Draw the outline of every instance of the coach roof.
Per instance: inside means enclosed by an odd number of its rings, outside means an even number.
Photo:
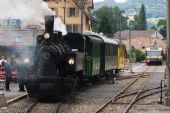
[[[112,39],[108,38],[107,38],[101,34],[96,33],[92,32],[88,32],[84,33],[84,34],[92,36],[95,36],[103,40],[105,42],[103,43],[111,44],[118,45],[118,42]]]
[[[96,35],[91,35],[85,34],[84,36],[92,42],[104,43],[103,42],[103,40],[102,39],[95,36]]]

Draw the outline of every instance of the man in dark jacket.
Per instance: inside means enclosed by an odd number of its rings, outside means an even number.
[[[16,68],[18,73],[17,75],[17,79],[19,84],[19,91],[25,91],[24,85],[25,87],[25,83],[24,79],[27,73],[26,70],[26,64],[24,63],[24,59],[21,57],[20,56],[17,60]]]
[[[12,68],[11,70],[10,58],[9,58],[5,61],[3,62],[5,62],[4,65],[5,63],[4,67],[5,75],[6,80],[5,85],[6,91],[11,91],[9,88],[10,83],[11,79],[11,72]]]

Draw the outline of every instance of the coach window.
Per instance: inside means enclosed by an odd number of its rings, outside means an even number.
[[[105,56],[107,56],[107,45],[105,43]]]
[[[97,52],[98,48],[97,45],[98,47],[97,43],[95,44],[94,42],[93,49],[93,57],[97,57]]]
[[[97,54],[96,49],[96,44],[94,42],[93,47],[93,57],[96,57],[96,52]]]
[[[109,56],[111,56],[111,51],[112,51],[111,47],[113,46],[109,45]]]
[[[109,46],[110,45],[106,45],[106,56],[109,56],[109,50],[110,52]]]
[[[100,55],[100,51],[99,53],[100,49],[99,50],[100,46],[98,42],[97,46],[96,50],[97,48],[97,57],[101,56]]]
[[[110,49],[110,56],[113,56],[113,46],[111,44]]]
[[[113,49],[113,56],[117,55],[116,54],[116,48],[114,44]]]

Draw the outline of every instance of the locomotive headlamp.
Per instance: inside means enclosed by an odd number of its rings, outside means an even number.
[[[68,61],[68,62],[70,65],[74,65],[75,62],[73,58],[70,58]]]
[[[24,63],[29,63],[29,59],[27,58],[25,58],[24,61]]]
[[[49,33],[45,33],[44,36],[45,39],[49,39],[50,38],[50,34]]]

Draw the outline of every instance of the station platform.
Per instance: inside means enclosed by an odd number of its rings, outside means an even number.
[[[4,93],[6,100],[6,101],[10,101],[9,100],[22,95],[26,93],[27,92],[19,92],[18,89],[19,91],[19,86],[17,82],[11,82],[10,85],[10,90],[12,91],[6,91],[5,89],[1,89],[0,92]]]

